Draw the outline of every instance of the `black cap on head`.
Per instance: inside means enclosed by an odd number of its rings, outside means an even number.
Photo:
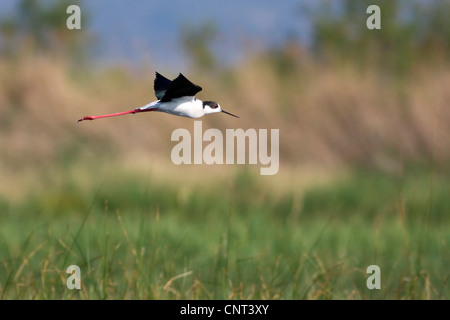
[[[217,102],[213,101],[203,101],[203,107],[204,109],[207,105],[208,106],[212,109],[215,109],[219,107],[219,104]],[[222,112],[232,116],[235,117],[239,118],[239,117],[226,111],[222,109],[219,111]]]
[[[210,108],[214,109],[218,107],[218,103],[214,101],[203,101],[203,108],[205,108],[205,106],[209,106]]]

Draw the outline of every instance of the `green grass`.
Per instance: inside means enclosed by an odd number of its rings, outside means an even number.
[[[140,176],[125,171],[105,178],[100,172],[95,178],[75,179],[69,167],[55,171],[42,173],[41,187],[32,189],[24,201],[16,202],[0,197],[0,297],[4,299],[447,299],[449,295],[448,281],[450,260],[448,222],[450,182],[447,176],[421,171],[398,177],[358,171],[320,187],[312,187],[301,193],[293,189],[277,194],[257,177],[243,170],[212,187],[178,188],[173,185],[159,183],[149,174]],[[73,263],[81,268],[82,290],[66,289],[66,268]],[[381,290],[369,290],[366,286],[366,267],[374,264],[381,267]]]

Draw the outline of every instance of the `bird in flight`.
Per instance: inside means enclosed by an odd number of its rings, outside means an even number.
[[[157,72],[154,82],[154,87],[155,95],[158,100],[141,107],[127,111],[109,114],[94,116],[86,116],[78,120],[77,123],[86,120],[92,120],[109,117],[153,111],[163,112],[179,116],[194,118],[199,118],[207,114],[221,112],[228,114],[234,117],[240,118],[222,109],[218,103],[214,101],[202,101],[195,98],[195,94],[201,91],[201,87],[193,83],[180,73],[177,78],[171,81]]]

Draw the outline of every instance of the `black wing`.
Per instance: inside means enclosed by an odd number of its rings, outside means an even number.
[[[161,100],[165,94],[167,90],[172,82],[172,81],[166,78],[157,72],[156,73],[156,74],[154,82],[154,87],[155,95],[159,101],[160,100]]]
[[[203,89],[190,81],[180,73],[178,77],[172,81],[165,92],[163,97],[159,100],[162,102],[167,102],[173,100],[171,99],[187,96],[196,96],[194,95]]]

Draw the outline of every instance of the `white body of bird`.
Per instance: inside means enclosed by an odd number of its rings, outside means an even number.
[[[216,104],[215,108],[207,104],[204,104],[203,101],[197,99],[192,97],[179,97],[181,98],[176,98],[168,102],[161,103],[159,100],[150,103],[137,109],[144,111],[157,111],[180,116],[191,118],[199,118],[207,114],[222,112],[219,104]]]

